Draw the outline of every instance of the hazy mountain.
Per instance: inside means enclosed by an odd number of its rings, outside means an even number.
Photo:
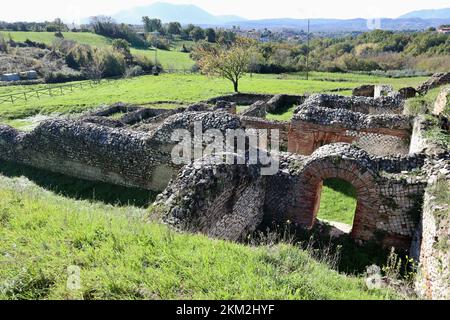
[[[132,8],[128,10],[122,11],[112,16],[117,22],[132,24],[142,24],[142,16],[148,16],[152,18],[158,18],[165,22],[177,21],[183,24],[187,24],[191,23],[203,26],[221,26],[225,27],[238,26],[242,29],[259,29],[266,28],[274,30],[286,28],[307,30],[307,19],[293,19],[289,18],[277,19],[247,20],[240,17],[231,15],[215,16],[195,5],[179,5],[161,2],[157,2],[146,6]],[[415,11],[407,14],[397,19],[380,19],[380,25],[381,29],[398,31],[405,30],[423,30],[430,27],[437,27],[441,25],[450,23],[450,8],[446,9],[428,10]],[[346,20],[336,19],[310,19],[311,32],[340,32],[367,31],[372,29],[372,24],[365,19],[350,19]]]
[[[141,24],[143,16],[148,16],[152,18],[158,18],[165,22],[177,21],[183,24],[193,23],[199,25],[216,25],[234,21],[243,21],[244,19],[240,17],[227,15],[221,16],[216,16],[194,5],[180,5],[158,2],[159,3],[154,3],[147,6],[137,7],[128,10],[122,11],[112,16],[117,22],[132,24]]]
[[[438,9],[420,10],[411,12],[401,16],[399,18],[403,19],[404,18],[411,18],[432,19],[450,19],[450,8],[446,8],[442,9]]]

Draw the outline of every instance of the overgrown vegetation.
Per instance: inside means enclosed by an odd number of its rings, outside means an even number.
[[[438,222],[443,219],[449,217],[450,195],[450,187],[449,183],[444,176],[439,176],[436,181],[432,186],[428,188],[428,192],[435,197],[435,204],[441,205],[434,208],[435,217]]]
[[[424,137],[432,141],[445,150],[450,150],[450,135],[446,123],[441,120],[444,120],[434,116],[426,116],[426,129],[424,133]]]
[[[434,106],[434,104],[440,92],[441,88],[436,88],[427,92],[425,95],[419,96],[406,100],[405,110],[409,115],[416,116],[422,114],[432,113]]]

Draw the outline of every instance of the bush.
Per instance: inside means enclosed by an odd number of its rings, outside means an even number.
[[[162,37],[153,34],[149,34],[147,37],[147,40],[149,44],[158,49],[165,50],[170,50],[170,42],[166,39]]]
[[[62,83],[76,81],[85,80],[86,78],[85,76],[79,73],[67,73],[60,71],[56,72],[50,72],[44,75],[45,82],[48,83]]]
[[[0,52],[8,53],[8,49],[9,49],[8,45],[6,41],[2,35],[0,35]]]
[[[143,55],[137,55],[133,56],[133,64],[140,67],[145,72],[150,72],[152,71],[154,66],[155,66],[154,62],[148,57]]]
[[[124,74],[126,69],[126,64],[124,58],[121,54],[108,50],[104,49],[96,54],[100,54],[103,67],[103,72],[102,77],[111,77],[120,76]]]
[[[88,65],[92,59],[92,49],[88,46],[87,45],[75,44],[73,47],[69,48],[68,52],[66,54],[66,62],[70,68],[77,69],[75,70],[80,70],[84,67]]]
[[[145,39],[138,34],[129,26],[125,24],[118,24],[113,21],[110,17],[91,17],[91,24],[95,33],[98,34],[115,39],[124,39],[128,41],[132,45],[136,47],[141,47],[146,48],[147,46]]]

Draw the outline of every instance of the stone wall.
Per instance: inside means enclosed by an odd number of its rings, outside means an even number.
[[[0,159],[24,164],[88,180],[101,181],[119,185],[142,188],[158,191],[162,191],[182,166],[172,164],[171,153],[176,142],[171,141],[171,135],[174,129],[185,129],[193,131],[193,123],[197,121],[202,122],[204,132],[211,128],[220,129],[223,133],[228,129],[235,129],[241,127],[239,119],[227,113],[219,112],[186,112],[173,115],[168,118],[155,129],[149,132],[143,132],[126,128],[114,128],[81,120],[71,120],[63,119],[49,120],[42,123],[30,133],[20,132],[8,126],[0,126]]]
[[[428,186],[426,190],[421,223],[418,233],[417,242],[413,245],[414,256],[419,257],[419,269],[416,284],[416,291],[422,298],[433,299],[450,300],[450,157],[445,161],[435,161],[431,163],[427,172],[429,177]]]
[[[429,155],[438,155],[447,152],[444,148],[433,141],[426,137],[425,133],[426,133],[428,127],[434,125],[430,123],[430,120],[427,120],[425,116],[419,114],[414,120],[413,129],[411,137],[410,149],[409,153],[425,153]]]
[[[274,96],[268,101],[267,102],[267,112],[274,113],[281,112],[295,105],[296,106],[303,104],[307,98],[307,96],[303,95],[295,95],[279,94]]]
[[[268,130],[275,129],[279,130],[280,146],[281,150],[287,151],[288,145],[288,140],[289,122],[278,121],[274,121],[253,117],[241,116],[240,118],[242,126],[246,128],[259,129],[264,129]],[[270,140],[270,131],[268,137]]]
[[[195,232],[201,232],[213,237],[231,240],[240,240],[253,231],[261,223],[263,216],[262,207],[264,203],[265,183],[259,172],[259,166],[239,165],[232,166],[224,165],[213,165],[201,159],[190,165],[186,166],[175,181],[159,196],[159,204],[170,202],[170,214],[165,214],[164,221],[180,229]]]
[[[424,186],[423,182],[415,176],[408,176],[397,170],[419,168],[424,159],[418,158],[373,158],[362,150],[347,144],[334,144],[320,148],[313,155],[308,157],[284,153],[280,153],[280,170],[273,176],[261,176],[257,174],[260,169],[258,165],[212,166],[187,166],[185,174],[174,180],[158,201],[165,216],[166,221],[181,228],[189,224],[189,230],[202,232],[227,239],[239,239],[238,230],[253,230],[271,222],[284,223],[289,220],[296,225],[311,228],[316,220],[323,180],[329,178],[338,178],[348,181],[356,188],[358,202],[352,232],[353,238],[365,241],[373,240],[386,245],[392,245],[399,248],[408,248],[419,219],[420,211],[420,204]],[[260,212],[252,211],[251,216],[259,218],[249,220],[240,227],[227,231],[223,229],[218,233],[205,227],[200,228],[195,226],[215,225],[217,221],[223,221],[242,200],[241,195],[253,194],[245,200],[248,206]],[[199,186],[193,182],[199,180],[207,187],[199,191]],[[228,190],[236,190],[241,185],[249,188],[238,193]],[[241,179],[232,178],[236,172],[244,172]]]
[[[219,101],[224,101],[236,103],[238,105],[251,105],[258,101],[264,101],[266,102],[270,100],[273,96],[273,95],[266,94],[244,93],[233,93],[235,94],[226,95],[213,98],[210,99],[205,102],[208,104],[215,104]]]
[[[367,115],[343,109],[331,109],[323,107],[301,106],[292,119],[288,135],[288,151],[305,155],[310,155],[318,148],[327,144],[339,142],[352,143],[375,155],[407,154],[409,150],[409,142],[412,126],[412,118],[398,115]]]
[[[302,105],[297,108],[296,112],[305,107],[321,107],[331,109],[343,109],[368,115],[393,114],[403,114],[404,100],[397,96],[382,96],[375,98],[357,96],[351,97],[337,95],[323,94],[315,94],[306,99]]]
[[[450,105],[449,97],[450,95],[450,87],[446,87],[442,89],[435,102],[433,110],[433,114],[438,115],[443,114],[445,111],[448,105]],[[450,117],[450,114],[446,115]]]
[[[446,72],[448,73],[437,73],[435,74],[426,81],[420,85],[418,86],[417,91],[418,92],[423,95],[424,94],[425,94],[430,90],[438,87],[443,85],[450,84],[450,72]]]
[[[257,102],[248,107],[248,108],[239,114],[242,116],[261,118],[265,119],[267,114],[267,106],[266,102],[262,101],[257,101]]]

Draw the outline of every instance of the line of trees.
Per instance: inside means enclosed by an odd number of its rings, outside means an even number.
[[[61,19],[58,18],[53,21],[49,22],[12,22],[14,23],[0,21],[0,30],[11,31],[19,31],[40,32],[66,32],[70,30],[67,25],[63,23]]]

